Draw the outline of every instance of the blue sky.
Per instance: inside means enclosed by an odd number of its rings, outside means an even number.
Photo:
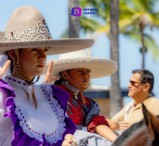
[[[0,31],[4,31],[7,21],[12,12],[18,7],[20,6],[29,5],[37,7],[42,13],[45,17],[52,35],[54,39],[59,39],[62,33],[67,29],[68,25],[68,17],[67,0],[14,0],[3,0],[2,2],[1,0],[0,11]],[[120,78],[121,82],[120,83],[122,88],[127,88],[128,82],[131,75],[131,71],[134,69],[141,68],[141,54],[139,54],[139,49],[141,45],[135,42],[121,36],[120,37]],[[103,34],[104,35],[100,35],[96,36],[94,45],[92,48],[92,56],[95,57],[100,57],[109,59],[109,42],[106,36]],[[159,58],[158,60],[154,60],[152,55],[150,53],[146,54],[146,68],[150,70],[154,73],[155,79],[154,93],[155,93],[158,98],[159,96]],[[104,78],[96,79],[92,81],[92,84],[94,84],[110,86],[110,77],[106,77]],[[152,33],[158,43],[158,41],[159,31],[154,30]],[[53,59],[57,59],[58,55],[54,56],[52,56],[47,59]]]

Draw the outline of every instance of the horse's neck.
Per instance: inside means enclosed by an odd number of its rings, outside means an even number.
[[[159,133],[159,119],[154,116],[151,120],[151,123],[150,123],[146,126],[143,120],[131,126],[129,129],[122,133],[122,135],[111,145],[114,146],[152,146],[150,145],[154,146],[159,145],[159,139],[158,141]]]
[[[128,129],[121,134],[123,135],[120,135],[117,139],[112,145],[113,146],[121,146],[123,144],[123,140],[124,141],[138,129],[144,125],[144,121],[143,120],[139,122],[134,124]]]

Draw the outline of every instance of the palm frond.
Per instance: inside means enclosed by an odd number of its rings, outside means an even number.
[[[109,26],[108,24],[104,26],[101,26],[95,31],[101,33],[106,33],[108,36],[110,29],[110,24]]]
[[[80,28],[83,29],[85,31],[90,31],[90,32],[94,31],[98,30],[96,29],[102,26],[99,22],[98,22],[95,20],[84,17],[80,17],[80,23],[82,27]]]
[[[145,34],[145,46],[147,46],[148,51],[151,52],[155,59],[157,59],[159,56],[159,48],[154,39],[151,35],[147,34]]]
[[[128,37],[135,40],[139,43],[141,43],[141,36],[139,24],[143,23],[145,27],[143,28],[148,28],[149,30],[148,26],[149,26],[151,30],[155,26],[158,30],[159,28],[159,13],[158,9],[155,9],[156,5],[158,5],[159,0],[120,0],[119,3],[120,16],[119,21],[119,27],[120,33],[127,37]],[[85,2],[85,7],[86,6],[98,7],[99,19],[93,20],[93,18],[91,19],[82,18],[80,21],[81,21],[81,27],[85,30],[89,30],[100,33],[103,32],[107,34],[109,34],[110,24],[109,25],[110,15],[109,6],[110,0],[100,0],[92,1],[84,0],[80,0],[80,4],[84,5],[83,3]],[[156,57],[158,53],[158,47],[153,39],[150,34],[145,34],[144,36],[145,40],[145,44],[146,44],[150,53],[151,51],[155,58]],[[104,22],[104,24],[101,23]]]

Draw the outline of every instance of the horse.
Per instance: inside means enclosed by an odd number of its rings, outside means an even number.
[[[144,118],[143,120],[133,125],[127,130],[122,133],[112,145],[113,146],[159,146],[159,117],[155,116],[148,111],[144,105],[143,103],[142,106],[142,107]]]

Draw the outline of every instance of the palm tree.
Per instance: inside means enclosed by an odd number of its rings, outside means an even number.
[[[77,0],[69,0],[68,2],[68,6],[69,14],[68,12],[69,16],[69,27],[68,36],[71,38],[78,38],[79,37],[80,27],[79,17],[77,17],[70,15],[71,10],[73,7],[77,7],[79,5]]]
[[[122,33],[123,34],[128,35],[137,40],[138,41],[140,41],[142,45],[141,49],[142,57],[142,67],[144,70],[145,66],[145,54],[147,51],[147,47],[149,52],[150,50],[156,58],[157,57],[159,53],[158,51],[158,47],[155,42],[154,40],[149,33],[146,32],[147,28],[150,27],[151,29],[155,27],[158,29],[159,27],[159,19],[158,21],[159,16],[159,12],[155,10],[155,6],[158,2],[159,1],[147,0],[144,1],[140,0],[138,1],[132,0],[130,4],[130,1],[123,1],[124,7],[124,11],[121,11],[120,24],[120,30]],[[127,17],[124,16],[126,12],[127,15],[128,13]],[[133,35],[132,33],[133,31]]]
[[[155,0],[144,0],[146,1],[141,0],[135,1],[137,0],[130,0],[132,1],[126,0],[120,0],[119,3],[119,9],[120,13],[119,22],[119,30],[120,34],[125,35],[125,36],[131,38],[129,39],[134,39],[140,43],[141,43],[141,35],[140,24],[143,23],[144,25],[144,36],[145,46],[147,46],[148,50],[152,53],[155,58],[158,57],[158,47],[155,42],[153,37],[152,36],[147,30],[153,29],[151,28],[155,28],[159,29],[159,11],[156,11],[155,6],[156,5],[158,4],[159,0],[153,1]],[[109,36],[110,28],[110,13],[109,9],[110,5],[108,0],[101,0],[93,1],[84,0],[80,1],[80,6],[83,7],[90,6],[99,8],[99,18],[104,21],[105,21],[105,25],[102,25],[98,18],[97,20],[94,19],[90,19],[83,17],[80,18],[80,22],[81,28],[85,31],[95,32],[102,33],[106,33],[107,36]]]
[[[119,18],[119,1],[117,0],[111,0],[110,5],[110,36],[109,34],[110,41],[110,45],[111,59],[117,62],[118,66],[118,68],[120,68],[119,65],[119,28],[118,24]],[[116,114],[121,108],[122,106],[121,97],[120,86],[119,69],[118,69],[116,73],[111,77],[111,83],[112,85],[110,89],[110,116],[112,116]]]

